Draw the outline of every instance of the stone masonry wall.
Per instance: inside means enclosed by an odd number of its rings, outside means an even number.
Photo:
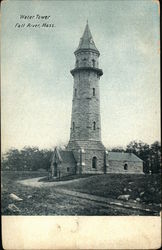
[[[83,68],[74,73],[73,99],[72,110],[71,127],[70,140],[89,140],[87,139],[101,140],[101,133],[100,110],[100,106],[99,83],[99,76],[97,72],[92,69],[94,68],[98,68],[98,60],[99,54],[96,52],[90,50],[88,51],[84,51],[76,53],[76,63],[75,68]],[[94,127],[94,121],[95,123],[95,130]]]
[[[111,173],[143,173],[143,162],[136,162],[130,161],[132,162],[115,161],[108,161],[109,166],[107,168],[107,172],[109,173],[113,172]],[[128,167],[128,169],[126,170],[124,170],[124,164],[127,163]]]
[[[75,73],[74,82],[74,89],[72,110],[71,129],[71,134],[70,139],[84,140],[89,139],[100,140],[101,138],[101,126],[100,117],[99,86],[99,80],[97,76],[97,73],[92,71],[82,70],[82,72],[79,72]],[[95,130],[93,128],[93,122],[95,122],[96,123]],[[95,90],[95,96],[93,96],[93,87]],[[73,128],[73,123],[75,123],[75,128]]]
[[[83,157],[85,166],[84,164],[82,168],[82,173],[91,173],[95,174],[94,173],[98,174],[99,173],[103,174],[104,172],[104,151],[96,150],[87,150],[84,156]],[[96,168],[93,168],[92,165],[92,161],[93,157],[96,157],[97,159],[97,164]]]
[[[76,173],[76,166],[73,165],[69,163],[63,162],[62,163],[58,165],[58,177],[59,175],[59,170],[60,172],[60,177],[65,176],[72,175]]]
[[[98,66],[98,54],[96,52],[88,51],[83,51],[85,52],[80,52],[76,54],[76,62],[75,66],[78,67],[85,67],[85,66],[89,67],[93,67],[93,66],[97,68],[98,68],[99,64]],[[93,61],[94,59],[94,63]]]

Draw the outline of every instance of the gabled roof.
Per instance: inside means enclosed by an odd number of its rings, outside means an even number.
[[[97,49],[93,40],[93,38],[91,32],[89,28],[88,22],[87,22],[82,38],[81,37],[79,45],[76,51],[74,52],[77,52],[79,50],[90,49],[94,50],[99,53],[98,49]]]
[[[108,152],[108,160],[113,161],[121,161],[125,162],[124,161],[128,162],[130,161],[139,162],[143,162],[141,159],[134,154],[132,153],[116,152]]]
[[[75,164],[76,162],[72,151],[62,150],[59,151],[62,161],[63,161],[63,162]]]
[[[76,162],[72,151],[65,150],[59,149],[57,147],[53,150],[55,151],[52,153],[51,161],[52,163],[57,162],[64,162],[72,164],[75,164]]]

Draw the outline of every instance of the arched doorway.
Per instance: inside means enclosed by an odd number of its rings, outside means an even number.
[[[92,159],[92,168],[96,169],[97,167],[97,157],[95,155]]]
[[[55,161],[54,166],[54,177],[57,177],[57,163]]]

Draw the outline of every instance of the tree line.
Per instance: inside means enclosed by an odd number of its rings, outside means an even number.
[[[52,150],[47,150],[45,149],[41,150],[37,147],[24,147],[24,148],[20,150],[13,148],[9,149],[2,157],[2,170],[17,170],[36,171],[40,169],[43,170],[48,170],[50,165],[50,161],[52,154]]]
[[[50,148],[49,150],[45,149],[40,150],[38,147],[24,147],[24,148],[20,150],[13,148],[9,149],[6,153],[2,155],[2,170],[17,170],[36,171],[41,169],[44,170],[49,170],[52,155],[52,151]],[[157,141],[150,145],[141,141],[132,141],[125,147],[127,148],[120,147],[116,147],[111,149],[110,151],[117,152],[128,152],[133,153],[141,159],[143,160],[144,164],[144,172],[147,173],[160,173],[161,150],[161,146],[159,142]]]

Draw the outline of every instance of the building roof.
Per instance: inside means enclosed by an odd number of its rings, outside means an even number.
[[[79,50],[90,49],[94,50],[99,53],[98,49],[97,49],[93,40],[93,38],[91,32],[89,28],[88,22],[87,22],[82,38],[81,37],[79,45],[76,51],[74,52],[77,52]]]
[[[64,162],[72,164],[75,164],[76,162],[72,151],[65,150],[59,149],[56,147],[55,146],[54,152],[52,154],[51,159],[50,161],[54,163],[55,162]]]
[[[139,162],[143,162],[141,159],[134,154],[132,153],[116,152],[108,152],[108,160],[113,161],[121,161],[125,162],[124,161],[128,162],[130,161]]]
[[[72,163],[75,164],[76,162],[72,151],[63,150],[59,150],[60,155],[61,157],[61,161],[68,163]]]

